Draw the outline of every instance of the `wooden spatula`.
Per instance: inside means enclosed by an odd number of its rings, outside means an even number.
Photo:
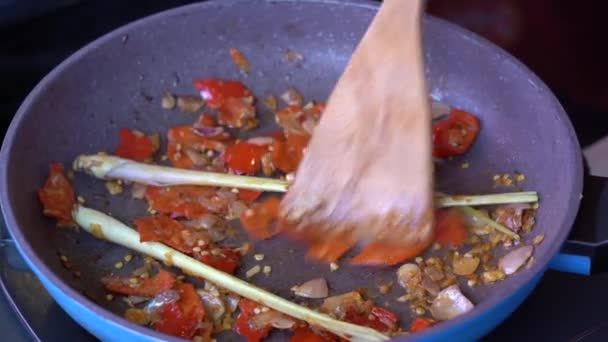
[[[350,236],[353,241],[402,252],[401,256],[418,253],[427,247],[432,237],[433,212],[432,205],[433,174],[431,152],[431,119],[425,79],[421,38],[421,14],[423,10],[423,0],[385,0],[360,43],[331,95],[322,118],[313,135],[304,158],[296,174],[295,180],[281,204],[281,213],[295,233],[328,241],[338,236]],[[362,257],[361,263],[395,263],[386,260]]]

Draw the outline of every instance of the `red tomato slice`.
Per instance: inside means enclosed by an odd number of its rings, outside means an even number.
[[[280,199],[276,197],[272,197],[260,203],[256,203],[249,209],[242,212],[240,218],[241,225],[252,238],[259,240],[269,239],[279,233],[278,229],[273,229],[273,223],[278,219],[279,211]]]
[[[207,105],[211,108],[218,109],[223,106],[226,100],[230,98],[239,98],[252,97],[252,95],[248,88],[240,82],[236,81],[214,80],[194,80],[193,83],[194,87],[200,92],[201,96],[206,102]]]
[[[152,324],[157,331],[170,335],[187,339],[192,339],[198,330],[205,316],[205,310],[202,302],[193,285],[188,283],[176,284],[175,289],[180,296],[179,300],[173,303],[167,304],[158,309],[157,314],[158,318]]]
[[[193,219],[205,214],[209,212],[201,203],[202,198],[207,198],[212,196],[216,193],[213,188],[201,186],[181,186],[159,187],[147,186],[145,196],[151,209],[163,214],[170,215],[173,217],[183,217]]]
[[[152,277],[143,279],[135,278],[138,283],[131,283],[131,277],[123,278],[114,276],[102,278],[101,280],[107,290],[117,293],[128,295],[146,297],[153,297],[159,293],[170,289],[174,286],[176,279],[172,274],[161,268],[158,273]]]
[[[200,253],[194,253],[193,256],[200,261],[216,269],[230,274],[234,274],[240,263],[240,254],[228,248],[214,248],[216,254],[211,253],[209,249],[205,251],[209,253],[205,253],[205,256]]]
[[[155,144],[150,137],[143,135],[139,135],[128,129],[122,128],[119,133],[119,143],[115,153],[117,156],[138,161],[143,161],[150,160],[159,147]]]
[[[236,322],[234,326],[234,331],[238,334],[242,336],[249,342],[258,342],[267,336],[272,329],[271,325],[260,330],[253,329],[249,323],[249,320],[255,315],[254,311],[256,307],[260,307],[260,305],[248,299],[242,298],[239,302],[239,306],[240,312],[237,317]]]
[[[464,222],[464,218],[458,209],[454,208],[436,211],[436,232],[435,241],[443,246],[448,246],[454,248],[458,248],[463,245],[467,237],[467,231]]]
[[[72,209],[75,203],[75,197],[74,190],[69,182],[63,173],[64,169],[63,165],[59,163],[54,163],[49,166],[49,175],[43,187],[38,192],[39,199],[43,206],[43,214],[52,218],[57,219],[59,226],[65,226],[73,224],[72,215]]]
[[[363,248],[361,252],[351,260],[351,264],[360,265],[395,265],[416,257],[422,253],[427,246],[426,245],[414,246],[410,248],[398,248],[379,242],[373,243]]]
[[[430,327],[434,324],[434,323],[426,319],[420,318],[416,318],[412,324],[412,325],[409,330],[409,332],[414,333],[421,331]]]
[[[245,142],[239,142],[230,146],[226,150],[224,156],[224,160],[230,170],[234,171],[236,173],[252,175],[261,170],[261,157],[267,151],[267,147],[252,144]]]
[[[319,334],[314,331],[308,327],[302,327],[294,329],[294,335],[287,342],[331,342],[338,341],[338,338],[329,334]]]
[[[477,138],[480,128],[480,123],[477,117],[464,111],[456,109],[452,109],[448,117],[433,125],[433,155],[436,157],[447,157],[465,154]]]
[[[187,254],[192,253],[192,249],[198,245],[198,241],[204,241],[205,245],[209,243],[210,239],[203,233],[186,227],[179,222],[167,216],[161,215],[141,218],[134,221],[134,224],[137,228],[140,235],[140,242],[160,242]]]

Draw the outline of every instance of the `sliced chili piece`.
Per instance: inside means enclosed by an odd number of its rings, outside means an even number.
[[[459,248],[463,245],[467,237],[467,232],[463,217],[459,210],[455,208],[448,209],[436,210],[436,230],[435,241],[439,244],[445,247]]]
[[[153,322],[154,329],[160,332],[170,335],[187,339],[192,339],[197,332],[205,316],[205,310],[202,302],[193,285],[188,283],[176,284],[174,289],[177,291],[180,297],[176,302],[163,305],[157,311],[158,318]]]
[[[434,124],[432,129],[433,133],[433,155],[440,158],[454,156],[463,154],[467,152],[477,138],[480,128],[480,123],[477,117],[464,111],[457,109],[452,109],[448,117]]]
[[[410,333],[415,333],[431,327],[434,323],[429,320],[422,318],[415,318],[415,319],[411,326],[409,330]]]
[[[397,328],[398,316],[394,313],[386,309],[382,308],[383,307],[374,306],[371,312],[372,316],[373,315],[379,320],[388,328],[391,330],[393,330]]]
[[[101,278],[101,280],[107,290],[113,292],[128,295],[146,297],[153,297],[159,293],[170,289],[175,285],[176,280],[173,274],[163,269],[160,269],[157,274],[150,278],[134,278],[128,277],[126,278],[114,276]],[[130,280],[135,279],[136,281]]]
[[[231,249],[227,248],[213,248],[210,250],[205,250],[200,253],[194,253],[194,257],[205,264],[223,272],[231,274],[234,274],[240,263],[240,259],[241,257],[239,253]]]
[[[280,199],[276,197],[272,197],[260,203],[255,203],[251,208],[246,210],[241,213],[240,221],[242,226],[251,237],[258,240],[263,240],[268,239],[279,233],[278,229],[273,229],[273,223],[277,220],[279,212]]]
[[[250,320],[255,314],[254,309],[261,306],[255,302],[245,298],[242,298],[239,302],[239,306],[240,312],[236,320],[234,327],[235,332],[240,335],[244,337],[248,342],[258,342],[267,336],[272,329],[272,326],[265,327],[261,329],[254,329],[250,324]]]
[[[199,241],[203,241],[205,245],[211,241],[204,233],[186,227],[179,222],[167,216],[160,215],[141,218],[134,221],[134,225],[137,227],[140,237],[140,242],[159,242],[176,249],[184,253],[191,253],[193,248],[198,246]]]
[[[122,158],[131,159],[137,161],[143,161],[150,160],[158,148],[158,145],[149,137],[125,128],[122,128],[119,133],[119,143],[116,151],[116,155]]]
[[[208,198],[214,195],[215,191],[213,188],[201,186],[181,186],[159,187],[147,186],[145,196],[151,209],[160,213],[170,215],[174,217],[196,218],[209,212],[201,203],[203,198]]]
[[[230,98],[241,98],[252,97],[251,91],[243,84],[237,81],[200,79],[201,80],[194,80],[193,83],[194,87],[198,90],[208,106],[215,109],[222,107],[226,100]]]
[[[360,265],[395,265],[414,258],[422,253],[427,245],[413,246],[410,248],[396,248],[381,242],[377,242],[368,245],[356,256],[351,260],[351,264]]]
[[[63,173],[64,169],[63,165],[59,163],[54,163],[49,166],[49,175],[43,187],[38,192],[39,199],[43,206],[43,214],[52,218],[57,219],[58,225],[63,226],[67,226],[73,224],[72,213],[72,209],[75,203],[75,194],[72,186]]]
[[[229,169],[237,173],[252,175],[260,171],[261,167],[261,157],[267,150],[266,146],[261,146],[244,142],[239,142],[228,147],[224,155],[224,160]]]

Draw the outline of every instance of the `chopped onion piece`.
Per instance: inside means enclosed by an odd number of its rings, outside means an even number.
[[[317,278],[308,281],[299,286],[296,286],[292,289],[295,295],[302,297],[309,298],[316,298],[314,299],[324,298],[328,296],[328,288],[326,280],[323,278]]]
[[[303,100],[302,96],[298,93],[298,91],[293,88],[289,88],[288,90],[281,95],[281,99],[288,105],[301,106],[303,105]]]
[[[253,329],[263,329],[264,327],[271,326],[277,329],[291,329],[295,325],[295,321],[287,316],[276,311],[272,310],[268,310],[256,315],[250,319],[249,323]]]
[[[131,189],[131,194],[132,198],[137,199],[143,199],[145,195],[146,187],[146,185],[139,183],[133,183]]]
[[[437,296],[441,289],[439,285],[429,277],[425,275],[423,276],[422,277],[422,281],[421,285],[423,289],[427,291],[432,297]]]
[[[135,296],[129,296],[128,295],[127,300],[134,305],[136,305],[147,301],[151,299],[147,297]]]
[[[498,266],[505,274],[509,275],[514,273],[522,267],[531,256],[533,252],[534,247],[530,245],[520,247],[511,251],[502,257],[499,261]]]
[[[452,285],[441,291],[433,301],[430,310],[433,317],[439,320],[448,320],[463,314],[473,309],[474,307],[473,303],[465,296],[461,292],[457,285]]]
[[[210,314],[216,324],[220,323],[224,314],[226,310],[224,303],[219,294],[217,290],[213,291],[198,289],[197,292],[202,301],[205,308],[206,314]]]
[[[341,317],[345,313],[345,309],[353,305],[357,305],[363,301],[361,294],[355,291],[353,291],[341,295],[329,297],[325,299],[320,308],[320,312],[328,313]]]
[[[148,314],[152,320],[155,320],[157,310],[163,306],[177,301],[180,297],[176,291],[172,290],[167,290],[158,294],[146,305],[144,309]]]
[[[450,113],[452,108],[449,105],[438,102],[432,101],[431,106],[431,111],[433,119],[437,119],[447,115]]]

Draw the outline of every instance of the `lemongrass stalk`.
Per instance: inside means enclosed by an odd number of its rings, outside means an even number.
[[[86,172],[100,179],[131,181],[147,185],[160,186],[191,185],[218,186],[270,192],[287,192],[288,182],[278,179],[232,175],[221,173],[198,171],[141,163],[104,154],[96,155],[82,155],[76,158],[73,165],[74,170]],[[532,203],[538,201],[538,196],[536,192],[515,192],[499,194],[479,195],[448,195],[435,193],[435,206],[439,208],[461,206],[473,206],[518,203]]]
[[[194,185],[228,187],[251,190],[275,192],[286,192],[288,183],[282,180],[258,177],[247,177],[221,173],[197,171],[135,162],[130,160],[102,154],[95,155],[82,155],[77,157],[73,164],[74,170],[86,172],[100,179],[131,181],[147,185],[160,186]]]
[[[516,233],[504,226],[498,223],[485,215],[479,211],[469,206],[463,206],[459,209],[467,215],[471,216],[488,226],[516,240],[520,240],[520,236]]]
[[[438,207],[472,206],[471,205],[476,206],[521,203],[533,203],[538,202],[538,194],[535,192],[515,192],[511,193],[490,194],[472,196],[462,195],[436,195],[435,204]]]
[[[73,217],[77,224],[96,237],[115,243],[152,257],[169,265],[177,267],[187,274],[200,277],[239,295],[259,303],[284,314],[305,321],[313,326],[321,327],[339,336],[355,341],[388,341],[388,337],[373,329],[333,319],[329,316],[296,304],[274,294],[259,288],[236,277],[220,271],[163,244],[155,242],[141,242],[138,232],[119,221],[99,211],[77,205],[73,212]]]

